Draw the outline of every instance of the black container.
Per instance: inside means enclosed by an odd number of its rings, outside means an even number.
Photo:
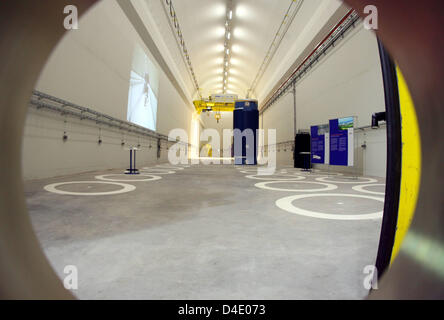
[[[311,137],[309,133],[301,133],[296,135],[295,139],[294,158],[294,168],[311,169]]]
[[[242,100],[240,101],[236,101],[236,105],[233,116],[233,128],[234,130],[238,129],[245,134],[245,130],[252,130],[253,135],[254,139],[250,144],[247,144],[247,139],[243,135],[239,135],[235,133],[234,138],[234,145],[237,141],[237,139],[242,139],[242,146],[240,154],[236,154],[236,150],[233,151],[233,155],[235,159],[235,164],[242,165],[257,165],[257,146],[258,140],[257,135],[257,131],[259,128],[259,112],[257,108],[257,101],[253,100]],[[253,158],[249,159],[247,157],[249,149],[253,149]]]

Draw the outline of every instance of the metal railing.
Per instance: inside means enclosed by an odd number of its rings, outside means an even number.
[[[250,86],[250,88],[247,93],[247,99],[256,90],[256,86],[262,78],[264,74],[272,60],[275,54],[279,48],[282,41],[286,35],[292,23],[300,9],[304,1],[305,0],[291,0],[290,5],[286,12],[282,21],[266,53],[263,61],[253,81]]]
[[[283,149],[284,151],[288,149],[293,150],[295,143],[294,141],[283,141],[285,142],[281,142],[274,144],[269,144],[261,146],[259,146],[263,149],[271,149],[278,150]],[[370,125],[359,127],[354,128],[355,131],[368,131],[366,130],[374,131],[386,127],[386,123],[382,123],[378,126],[380,127],[375,128]]]
[[[277,152],[280,152],[281,147],[285,152],[288,148],[291,151],[293,151],[294,146],[295,142],[293,141],[283,141],[285,142],[281,142],[274,144],[269,144],[261,146],[260,146],[262,150],[267,150],[271,149],[276,150],[280,150]]]
[[[47,109],[58,113],[62,116],[67,115],[83,120],[88,120],[93,122],[111,127],[137,135],[146,136],[152,138],[170,142],[167,136],[137,125],[130,122],[121,120],[100,112],[94,110],[90,108],[78,105],[73,103],[50,95],[39,91],[34,90],[30,102],[30,106],[34,106],[38,109]],[[188,145],[187,143],[179,142]]]
[[[271,96],[264,104],[260,111],[260,115],[278,100],[300,80],[306,73],[309,70],[323,58],[329,49],[335,47],[338,41],[344,38],[346,32],[355,26],[355,23],[359,20],[359,16],[356,11],[350,10],[347,14],[318,45],[296,69],[291,75]]]
[[[199,84],[196,77],[196,76],[186,44],[184,38],[175,9],[174,8],[172,0],[163,0],[162,3],[169,22],[172,29],[173,34],[178,46],[179,46],[182,57],[183,58],[188,71],[191,77],[197,93],[202,100],[202,98]]]

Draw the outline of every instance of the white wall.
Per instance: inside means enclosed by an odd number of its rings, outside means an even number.
[[[72,174],[82,172],[108,169],[113,168],[129,168],[129,152],[125,148],[136,146],[140,143],[142,150],[137,153],[137,164],[139,168],[143,165],[153,164],[157,162],[157,142],[153,139],[122,133],[117,130],[112,130],[107,127],[102,127],[101,134],[102,144],[98,145],[99,130],[95,123],[68,117],[65,125],[62,117],[54,112],[36,109],[32,107],[29,111],[25,128],[25,136],[23,148],[23,165],[25,180],[35,179]],[[62,136],[66,129],[68,140],[63,143]],[[123,139],[126,146],[120,146]]]
[[[296,89],[297,129],[309,130],[312,125],[325,124],[331,119],[349,116],[358,116],[357,127],[370,125],[373,112],[385,111],[383,84],[378,50],[376,38],[373,33],[364,29],[359,23],[357,28],[349,33],[332,51],[298,82]],[[367,131],[365,138],[369,147],[363,151],[360,146],[363,139],[363,133],[357,132],[356,147],[357,170],[362,174],[384,177],[386,164],[386,145],[385,128]],[[264,129],[277,128],[277,143],[293,140],[293,94],[289,93],[268,109],[264,114]],[[287,159],[278,153],[278,162],[288,163]],[[291,151],[289,155],[291,164],[292,158]],[[345,169],[337,166],[336,170]]]
[[[360,146],[365,142],[366,147],[363,151],[364,156],[363,157],[364,174],[368,176],[385,177],[386,175],[387,141],[387,133],[385,127],[381,127],[381,129],[375,130],[370,129],[360,134]]]
[[[263,125],[264,129],[276,129],[276,142],[279,143],[294,140],[294,98],[292,93],[288,93],[279,100],[272,106],[268,110],[263,113]],[[268,144],[268,136],[269,135],[265,134],[265,144]]]
[[[185,130],[189,133],[191,128],[191,124],[194,106],[191,108],[186,105],[174,87],[167,78],[165,74],[161,72],[158,105],[158,111],[157,132],[167,135],[172,128],[181,128]]]
[[[290,27],[279,48],[258,85],[256,90],[257,96],[260,102],[264,102],[265,98],[276,84],[287,73],[290,66],[298,61],[302,62],[311,50],[307,49],[316,45],[316,41],[321,41],[321,38],[315,39],[322,31],[327,32],[334,26],[328,22],[335,16],[334,25],[345,15],[348,9],[342,0],[311,0],[309,1],[304,1],[300,11]]]
[[[79,30],[70,31],[64,38],[53,53],[39,79],[36,89],[65,100],[81,105],[126,121],[130,72],[132,67],[134,51],[137,47],[141,47],[151,61],[150,68],[150,77],[159,87],[153,86],[158,98],[157,132],[167,135],[172,128],[183,128],[189,133],[193,107],[187,105],[163,72],[122,11],[115,1],[102,1],[89,12],[79,21]],[[31,108],[27,120],[23,150],[23,167],[25,179],[34,179],[88,171],[127,167],[129,163],[128,151],[121,148],[122,133],[108,128],[102,128],[103,145],[98,145],[98,126],[94,123],[67,118],[66,130],[69,137],[67,142],[62,141],[65,118],[54,113]],[[126,147],[140,143],[146,149],[139,153],[138,160],[140,166],[157,162],[157,144],[152,142],[152,149],[148,148],[150,141],[139,137],[126,134]],[[159,161],[167,161],[166,144]]]

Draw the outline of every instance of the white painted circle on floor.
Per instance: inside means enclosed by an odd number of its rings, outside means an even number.
[[[156,167],[161,168],[173,170],[184,170],[184,167],[179,167],[167,165],[156,165]]]
[[[293,180],[294,181],[304,180],[307,178],[303,176],[289,175],[280,174],[268,175],[259,175],[255,174],[257,175],[249,175],[245,176],[246,178],[251,179],[259,180],[278,181],[289,181]],[[276,176],[285,177],[287,178],[276,178]]]
[[[337,220],[361,220],[378,219],[383,217],[383,211],[373,213],[365,214],[349,214],[345,215],[337,214],[331,214],[312,211],[299,208],[294,206],[292,202],[299,199],[314,197],[343,197],[362,198],[374,200],[384,202],[384,198],[363,195],[347,194],[305,194],[301,195],[298,195],[286,197],[277,200],[275,203],[281,209],[294,214],[316,218],[324,219]]]
[[[141,179],[116,179],[106,178],[109,176],[123,176],[128,177],[128,175],[124,174],[114,174],[100,175],[95,177],[95,179],[106,181],[123,182],[141,182],[154,181],[162,179],[162,177],[148,174],[140,173],[142,174],[136,175],[131,175],[137,177],[141,176],[143,177],[147,177],[149,178]]]
[[[331,176],[335,177],[338,176],[343,176],[343,174],[341,173],[331,173],[319,171],[306,172],[302,171],[296,171],[293,173],[297,173],[296,172],[302,175],[313,176],[318,176],[322,177]]]
[[[69,182],[64,182],[51,184],[44,187],[45,190],[53,193],[65,195],[91,196],[112,195],[125,193],[133,191],[137,188],[133,185],[127,184],[114,182],[92,181],[73,181]],[[114,185],[122,187],[122,189],[114,191],[100,192],[89,193],[87,192],[76,192],[64,191],[57,189],[58,186],[65,185],[69,184],[103,184]],[[90,186],[87,187],[90,188]]]
[[[288,172],[288,174],[297,175],[297,176],[310,177],[314,178],[321,177],[327,177],[327,175],[325,174],[309,173],[292,172]]]
[[[329,176],[342,176],[345,174],[337,172],[331,172],[319,171],[316,173]]]
[[[373,183],[377,182],[377,180],[372,178],[365,178],[359,177],[357,180],[351,181],[343,181],[327,180],[332,178],[328,177],[320,177],[322,178],[317,178],[314,180],[321,182],[343,184],[360,184]],[[359,180],[358,179],[365,179],[365,181]]]
[[[145,167],[141,169],[140,168],[140,172],[146,174],[151,174],[151,173],[156,175],[156,174],[160,175],[165,174],[174,174],[177,172],[175,171],[166,169],[158,168],[153,168]]]
[[[238,171],[241,173],[248,174],[254,173],[258,174],[260,172],[256,169],[257,170],[251,169],[247,170],[242,170]]]
[[[338,188],[338,186],[331,184],[317,182],[297,181],[266,181],[268,182],[263,182],[255,184],[255,187],[262,189],[269,190],[277,191],[290,192],[312,192],[329,191],[334,190]],[[290,183],[293,182],[304,184],[314,184],[324,186],[320,188],[310,189],[289,189],[273,187],[268,186],[269,184],[284,183]]]
[[[320,177],[337,176],[341,176],[344,174],[340,173],[330,173],[316,169],[311,169],[311,171],[302,171],[302,169],[296,168],[288,168],[286,169],[276,169],[276,172],[284,173],[288,174],[292,174],[310,177]]]
[[[380,192],[365,190],[364,188],[368,187],[379,186],[385,186],[385,184],[367,184],[363,185],[353,186],[352,189],[356,191],[370,194],[381,195],[385,195],[385,192]]]

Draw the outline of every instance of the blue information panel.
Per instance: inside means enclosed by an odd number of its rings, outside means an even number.
[[[328,125],[320,125],[316,126],[311,126],[311,146],[312,150],[311,151],[312,163],[323,164],[328,164],[328,148],[329,150],[327,143],[329,134],[328,129]]]
[[[348,117],[346,118],[336,119],[330,120],[330,165],[351,166],[355,165],[354,164],[354,117]]]

